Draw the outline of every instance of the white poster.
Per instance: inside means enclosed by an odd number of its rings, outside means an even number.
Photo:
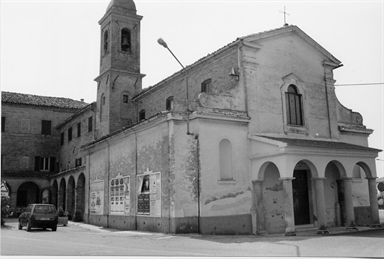
[[[128,176],[122,176],[119,174],[116,178],[112,178],[109,185],[110,193],[109,198],[110,196],[110,213],[113,214],[124,214],[129,215],[130,213],[130,177]]]
[[[92,182],[91,181],[90,200],[90,214],[103,214],[104,188],[104,181],[102,180],[96,180]]]

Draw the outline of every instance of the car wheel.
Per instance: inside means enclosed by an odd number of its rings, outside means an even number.
[[[43,230],[46,230],[46,227],[43,227]]]
[[[31,225],[29,220],[27,223],[27,224],[26,228],[28,232],[31,230]]]
[[[53,226],[55,227],[52,227],[52,231],[56,231],[57,230],[57,226]]]
[[[18,224],[18,229],[21,230],[22,230],[22,226],[20,220]]]

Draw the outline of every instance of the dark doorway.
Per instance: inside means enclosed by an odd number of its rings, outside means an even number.
[[[307,170],[294,170],[293,178],[296,178],[292,181],[293,195],[294,211],[295,225],[299,225],[310,224],[310,208],[309,204],[308,185],[308,174]]]

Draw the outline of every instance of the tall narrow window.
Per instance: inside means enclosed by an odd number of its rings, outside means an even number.
[[[6,117],[2,117],[1,126],[1,132],[5,132],[5,125]]]
[[[146,119],[145,118],[145,110],[144,109],[140,111],[139,114],[139,121]]]
[[[42,120],[41,134],[44,135],[51,135],[51,121],[47,120]]]
[[[129,52],[131,49],[131,37],[129,29],[125,28],[123,28],[121,32],[121,50],[125,52]]]
[[[211,79],[207,79],[209,80],[205,80],[201,85],[201,92],[210,93],[212,93],[212,83]]]
[[[123,96],[123,103],[126,103],[126,105],[129,101],[129,96],[125,94]]]
[[[303,125],[302,114],[302,103],[301,96],[298,92],[296,87],[294,85],[290,85],[286,93],[286,100],[287,120],[287,124],[294,125]]]
[[[68,141],[69,143],[72,139],[72,128],[71,126],[68,130]]]
[[[77,125],[77,137],[80,137],[81,135],[81,123],[80,121]]]
[[[219,149],[220,169],[220,180],[233,180],[232,165],[232,147],[230,141],[226,139],[224,139],[220,141],[219,145]]]
[[[104,54],[108,53],[109,42],[109,38],[108,31],[107,29],[104,33],[104,44],[103,42],[104,47],[103,45],[104,50]]]
[[[173,108],[174,97],[172,95],[170,98],[169,96],[166,100],[166,110],[172,110]]]
[[[93,117],[92,116],[88,118],[88,132],[92,132],[93,130]]]

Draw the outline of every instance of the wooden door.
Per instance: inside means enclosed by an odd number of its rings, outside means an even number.
[[[308,185],[308,172],[305,170],[295,170],[293,175],[295,179],[292,182],[293,193],[294,213],[295,221],[295,225],[299,225],[310,224],[310,208],[309,204]]]

